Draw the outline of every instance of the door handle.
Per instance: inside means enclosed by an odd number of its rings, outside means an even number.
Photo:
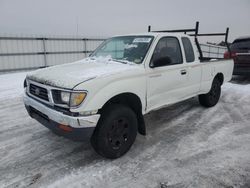
[[[188,73],[186,72],[188,71],[184,70],[179,71],[181,72],[181,75],[186,75]]]
[[[161,77],[163,75],[161,74],[154,74],[149,76],[151,78]]]

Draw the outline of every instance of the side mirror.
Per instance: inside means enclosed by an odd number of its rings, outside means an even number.
[[[161,57],[154,60],[150,65],[151,68],[164,66],[169,65],[173,62],[171,61],[170,57],[166,56],[165,57]]]

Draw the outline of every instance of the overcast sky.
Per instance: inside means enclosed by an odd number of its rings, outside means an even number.
[[[224,32],[226,27],[230,27],[230,35],[229,39],[232,40],[236,37],[244,35],[250,35],[250,0],[149,0],[88,0],[0,0],[0,33],[16,34],[61,35],[98,36],[106,36],[147,31],[147,27],[150,23],[153,29],[169,29],[182,27],[194,27],[196,21],[200,21],[200,26],[201,32]]]

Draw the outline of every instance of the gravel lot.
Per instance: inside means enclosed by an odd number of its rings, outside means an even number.
[[[97,155],[91,147],[90,142],[79,143],[57,136],[28,116],[24,108],[22,100],[22,85],[25,73],[10,74],[0,75],[0,175],[0,187],[137,187],[163,188],[194,187],[250,187],[250,78],[235,77],[232,82],[223,85],[221,101],[213,108],[207,109],[200,106],[196,97],[146,115],[147,133],[146,137],[138,135],[135,144],[125,156],[116,160],[106,160]]]

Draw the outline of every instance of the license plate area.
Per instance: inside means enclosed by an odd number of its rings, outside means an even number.
[[[44,120],[48,121],[49,123],[50,120],[48,116],[39,111],[32,107],[30,107],[30,110],[31,116],[35,116],[34,115],[38,116]]]

